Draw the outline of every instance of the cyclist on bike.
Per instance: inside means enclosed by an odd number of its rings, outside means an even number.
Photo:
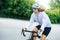
[[[46,40],[46,38],[50,32],[51,28],[51,24],[50,20],[48,16],[44,11],[45,11],[45,7],[39,4],[35,3],[35,5],[34,3],[32,7],[33,11],[33,12],[30,19],[29,25],[27,26],[27,30],[31,25],[32,27],[33,22],[35,21],[40,24],[38,25],[34,28],[33,29],[32,31],[38,32],[36,31],[41,30],[42,32],[42,34],[40,40]],[[33,40],[36,40],[36,37],[33,37]]]

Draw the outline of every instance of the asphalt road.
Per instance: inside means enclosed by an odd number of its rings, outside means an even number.
[[[29,33],[26,33],[27,36],[25,37],[22,36],[24,35],[21,35],[21,30],[23,27],[27,27],[25,26],[27,25],[29,21],[21,20],[14,19],[6,18],[0,18],[0,40],[25,40],[29,37]],[[49,35],[48,35],[46,39],[49,40],[60,40],[60,24],[52,24],[52,29]],[[34,23],[33,26],[35,26]],[[37,40],[39,40],[38,37]],[[37,25],[36,22],[35,24]]]

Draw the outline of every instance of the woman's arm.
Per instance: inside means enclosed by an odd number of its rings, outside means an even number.
[[[30,20],[26,27],[28,31],[30,29],[34,21],[34,15],[32,14],[30,18]]]

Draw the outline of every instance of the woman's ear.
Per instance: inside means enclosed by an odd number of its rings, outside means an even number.
[[[42,6],[42,7],[38,9],[39,12],[44,11],[45,11],[46,8]]]

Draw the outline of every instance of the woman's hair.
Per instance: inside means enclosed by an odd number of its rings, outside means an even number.
[[[39,8],[38,9],[39,12],[45,11],[46,8],[43,6]]]

